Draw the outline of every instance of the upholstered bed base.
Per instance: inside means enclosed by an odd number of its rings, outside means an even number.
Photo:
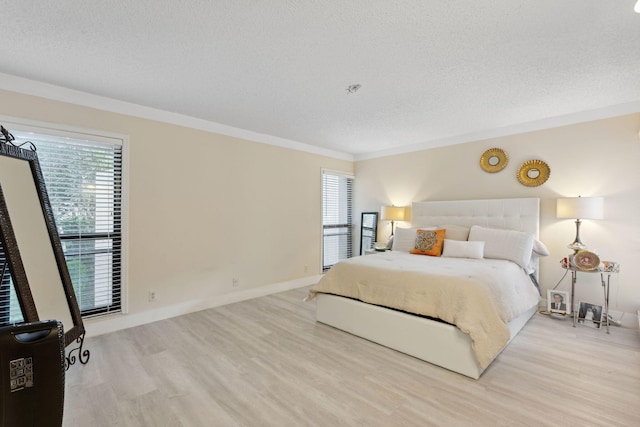
[[[410,314],[365,303],[348,298],[327,294],[318,294],[316,298],[317,302],[317,321],[323,323],[450,370],[475,379],[479,378],[483,371],[479,366],[472,350],[470,337],[453,325]],[[536,312],[537,305],[513,320],[508,324],[511,334],[511,339],[523,328],[526,323]]]

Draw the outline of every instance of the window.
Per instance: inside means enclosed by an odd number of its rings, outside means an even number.
[[[81,312],[84,317],[121,311],[122,261],[122,170],[123,152],[122,141],[114,142],[92,141],[18,132],[12,132],[16,138],[16,142],[31,141],[36,147],[47,190],[67,264]]]
[[[4,249],[0,240],[0,326],[16,323],[20,323],[24,321],[21,310],[13,284],[9,270],[9,266],[6,262]]]
[[[323,271],[327,270],[337,262],[352,256],[352,235],[353,231],[352,214],[352,197],[353,177],[349,175],[331,171],[323,171]]]

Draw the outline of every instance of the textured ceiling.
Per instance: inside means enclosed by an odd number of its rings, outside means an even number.
[[[640,14],[633,13],[634,0],[395,0],[298,0],[155,0],[84,2],[66,0],[46,1],[1,1],[0,72],[316,146],[354,154],[367,153],[418,144],[437,145],[448,138],[632,102],[640,101]],[[359,92],[347,95],[347,86],[361,83]]]

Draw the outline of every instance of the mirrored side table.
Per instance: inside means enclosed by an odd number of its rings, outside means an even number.
[[[603,319],[601,323],[605,325],[607,334],[610,334],[609,323],[609,295],[611,275],[619,273],[620,267],[619,263],[612,261],[602,261],[597,269],[587,270],[580,269],[571,263],[568,257],[564,257],[560,262],[562,268],[571,271],[571,300],[573,315],[573,326],[576,327],[578,319],[578,310],[575,310],[575,302],[574,298],[578,272],[579,273],[592,274],[600,274],[600,281],[603,289],[604,297]]]

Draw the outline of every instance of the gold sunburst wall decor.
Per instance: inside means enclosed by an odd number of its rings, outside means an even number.
[[[520,183],[526,186],[533,187],[539,186],[546,182],[550,175],[550,168],[547,163],[541,160],[528,160],[521,165],[517,174],[518,179]]]
[[[485,151],[482,155],[480,159],[480,164],[481,168],[487,172],[491,173],[495,173],[500,171],[504,169],[508,162],[508,156],[502,149],[498,148],[492,148]]]

